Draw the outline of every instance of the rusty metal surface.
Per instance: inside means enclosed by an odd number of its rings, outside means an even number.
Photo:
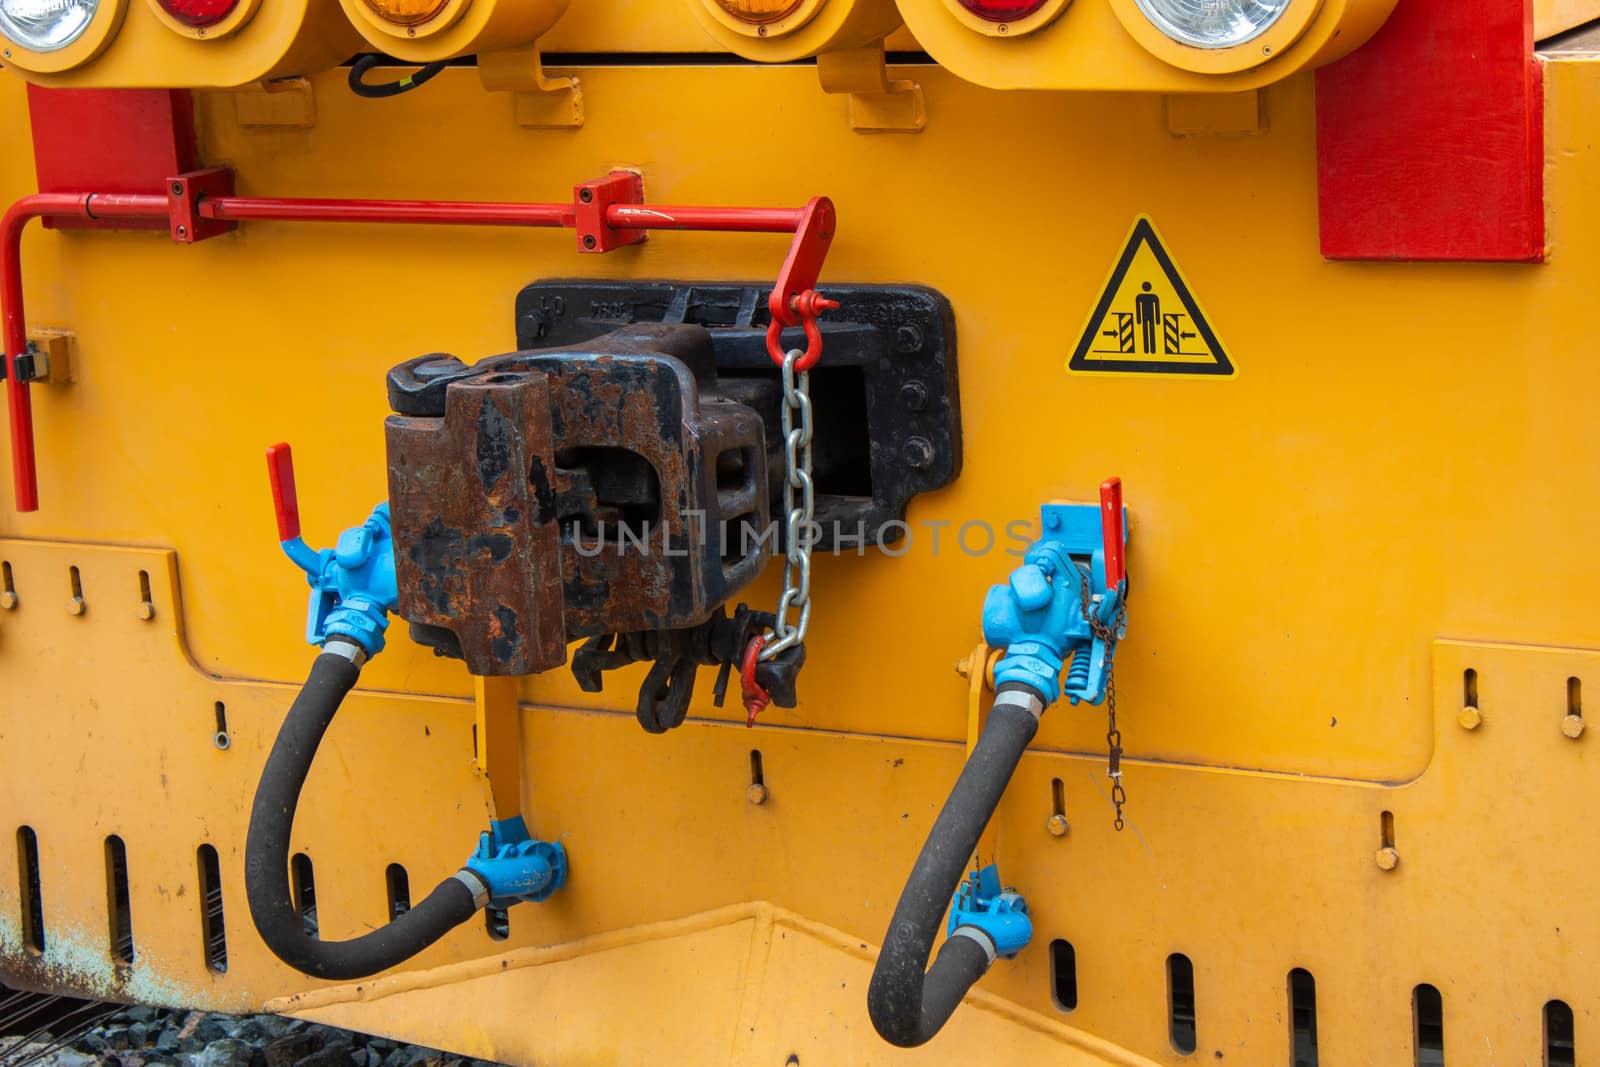
[[[450,630],[470,670],[480,674],[530,673],[564,663],[562,640],[611,633],[696,626],[759,574],[774,545],[761,537],[768,519],[764,424],[758,413],[719,393],[709,334],[697,325],[646,325],[620,330],[570,348],[516,352],[467,365],[438,355],[402,364],[390,373],[391,404],[402,414],[389,419],[391,497],[402,615],[414,623]],[[530,381],[539,384],[513,407],[457,398],[509,394]],[[493,455],[494,497],[482,469],[484,455]],[[538,631],[531,645],[508,640],[511,625],[519,635]]]
[[[410,620],[451,630],[473,674],[522,675],[549,669],[566,662],[560,578],[558,535],[549,482],[536,483],[529,473],[553,470],[549,382],[536,372],[501,381],[494,377],[459,383],[449,391],[443,420],[391,417],[386,424],[390,491],[401,614]]]

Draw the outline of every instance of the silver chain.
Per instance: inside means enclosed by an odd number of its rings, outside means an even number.
[[[770,660],[783,651],[804,641],[811,614],[810,585],[815,502],[812,475],[812,408],[809,393],[809,372],[796,372],[796,363],[805,353],[792,348],[785,355],[782,370],[784,396],[780,418],[785,447],[786,480],[784,490],[786,553],[784,568],[784,589],[777,608],[773,639],[764,645],[760,654],[761,660]],[[790,610],[798,611],[798,621],[790,623]]]

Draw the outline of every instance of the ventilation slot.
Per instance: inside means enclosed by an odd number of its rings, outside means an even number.
[[[1056,939],[1050,943],[1050,956],[1052,991],[1055,1006],[1064,1013],[1076,1010],[1078,998],[1075,950],[1071,943],[1063,939]]]
[[[204,843],[197,850],[198,873],[203,913],[204,948],[207,967],[214,972],[226,973],[228,962],[222,889],[218,854],[213,846]]]
[[[134,942],[132,930],[130,896],[125,844],[119,836],[111,835],[105,840],[110,948],[114,958],[121,966],[134,963]]]
[[[1195,1010],[1195,995],[1193,967],[1189,957],[1180,953],[1174,953],[1167,958],[1169,998],[1169,1030],[1171,1043],[1178,1052],[1186,1054],[1194,1052],[1197,1046],[1197,1024]]]
[[[37,838],[34,830],[28,826],[21,826],[16,833],[19,868],[22,929],[25,947],[31,952],[37,954],[44,952],[46,943],[42,909],[39,856]]]
[[[1544,1019],[1545,1067],[1576,1067],[1574,1036],[1574,1017],[1571,1009],[1564,1001],[1552,1000],[1544,1005]]]
[[[1444,1039],[1442,1017],[1442,998],[1438,989],[1428,984],[1420,984],[1414,988],[1413,999],[1415,1053],[1415,1064],[1419,1067],[1441,1067],[1444,1063]]]
[[[503,941],[509,938],[509,914],[507,909],[491,907],[485,907],[485,920],[488,936],[494,941]]]
[[[1318,1067],[1319,1061],[1314,977],[1306,969],[1296,968],[1289,973],[1288,979],[1290,1006],[1292,1053],[1291,1062],[1294,1067]]]
[[[410,910],[411,904],[408,875],[406,869],[398,863],[391,863],[386,870],[386,886],[389,917],[391,921],[398,918]]]
[[[295,909],[301,920],[303,932],[312,939],[318,938],[318,924],[316,906],[316,897],[312,861],[305,853],[295,853],[291,859],[290,870]]]

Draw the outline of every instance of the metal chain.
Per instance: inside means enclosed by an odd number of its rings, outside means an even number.
[[[1108,723],[1106,738],[1108,749],[1108,777],[1112,780],[1111,797],[1115,812],[1114,829],[1120,833],[1125,827],[1123,809],[1126,802],[1126,795],[1122,780],[1121,762],[1123,753],[1122,736],[1117,720],[1115,677],[1115,644],[1124,627],[1126,616],[1126,604],[1121,607],[1116,621],[1110,627],[1100,622],[1091,609],[1088,575],[1081,583],[1081,605],[1084,618],[1093,635],[1104,643],[1107,649],[1105,702],[1107,707]]]
[[[809,372],[796,372],[796,363],[804,354],[800,349],[790,349],[785,356],[782,369],[784,395],[780,418],[785,447],[786,478],[784,495],[786,550],[784,569],[784,589],[775,614],[774,638],[761,649],[760,659],[768,661],[790,647],[803,644],[810,619],[810,585],[815,502],[812,475],[812,410],[809,392]],[[798,612],[797,622],[790,623],[790,609]]]

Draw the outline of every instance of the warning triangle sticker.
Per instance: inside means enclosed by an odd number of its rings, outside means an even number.
[[[1123,249],[1111,271],[1099,301],[1089,317],[1082,336],[1066,367],[1069,373],[1234,377],[1236,370],[1178,268],[1159,237],[1148,215],[1138,216]]]

